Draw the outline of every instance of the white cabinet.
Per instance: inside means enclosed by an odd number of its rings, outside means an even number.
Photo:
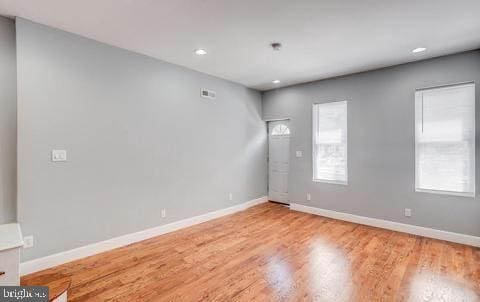
[[[0,286],[6,286],[19,285],[20,283],[19,267],[20,259],[20,249],[23,245],[22,237],[19,225],[15,223],[0,225]]]
[[[0,286],[15,285],[19,285],[19,269],[20,253],[19,248],[14,248],[6,250],[0,251],[0,272],[4,272],[0,277]]]

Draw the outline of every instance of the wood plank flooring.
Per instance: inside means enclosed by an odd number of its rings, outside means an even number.
[[[480,301],[480,249],[326,218],[293,211],[278,204],[266,203],[242,212],[87,258],[23,277],[22,284],[49,283],[70,276],[72,283],[68,301]]]

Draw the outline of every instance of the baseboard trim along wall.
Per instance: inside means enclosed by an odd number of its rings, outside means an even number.
[[[22,276],[76,260],[134,243],[198,224],[214,219],[241,211],[251,207],[268,201],[268,197],[264,196],[244,203],[204,214],[181,220],[164,225],[125,235],[66,251],[36,259],[31,260],[20,264],[20,273]]]
[[[401,232],[442,240],[479,247],[480,247],[480,237],[451,232],[429,228],[390,221],[351,214],[302,205],[301,204],[291,203],[289,208],[292,210],[303,212],[326,217],[365,225],[391,230]]]

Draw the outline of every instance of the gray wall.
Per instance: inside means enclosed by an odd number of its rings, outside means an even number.
[[[446,57],[327,80],[288,87],[263,93],[263,110],[265,119],[290,117],[293,134],[291,141],[291,169],[289,181],[289,197],[292,202],[331,210],[468,234],[480,236],[480,198],[467,198],[414,192],[414,93],[416,88],[468,81],[476,81],[477,121],[479,117],[480,85],[480,52],[476,51]],[[312,113],[312,103],[316,103],[348,100],[348,162],[349,182],[348,186],[312,182]],[[406,219],[403,214],[404,208],[411,208],[414,216]],[[304,150],[304,158],[294,158],[294,150]],[[477,160],[477,189],[480,182],[479,164],[480,160]],[[477,158],[480,159],[480,147],[477,140]],[[306,201],[306,193],[311,192],[312,200]],[[477,136],[480,135],[480,123],[477,123]]]
[[[24,261],[77,247],[230,206],[266,195],[266,129],[261,117],[261,94],[242,86],[144,56],[20,19],[17,24],[18,96],[18,214],[24,235],[35,235],[35,247],[24,251]],[[51,149],[67,149],[68,163],[51,163],[50,156]],[[217,100],[200,99],[200,88],[208,88],[217,91]],[[160,218],[163,207],[167,212],[167,218]],[[233,192],[233,201],[228,200],[228,192]]]
[[[17,139],[16,116],[16,62],[15,57],[16,53],[15,46],[15,25],[13,20],[2,17],[0,17],[0,224],[12,222],[16,221],[16,153]]]

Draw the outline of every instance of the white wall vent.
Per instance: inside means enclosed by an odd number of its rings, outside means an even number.
[[[201,89],[201,96],[205,98],[215,99],[216,97],[216,92],[211,90],[203,89]]]

